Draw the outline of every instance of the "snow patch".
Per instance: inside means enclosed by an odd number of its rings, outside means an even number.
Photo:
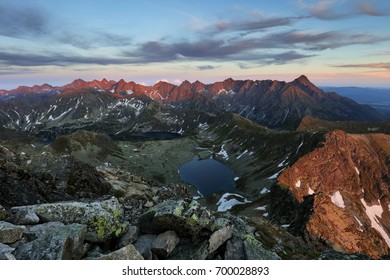
[[[286,164],[287,159],[288,161],[289,156],[288,156],[284,159],[286,160],[284,160],[280,163],[278,165],[279,169],[281,167],[284,167]]]
[[[270,192],[270,190],[264,187],[260,192],[261,195],[265,194]]]
[[[261,216],[266,217],[270,216],[269,215],[269,213],[265,213]]]
[[[360,175],[360,172],[356,166],[354,167],[357,174],[358,175]]]
[[[309,187],[308,188],[308,195],[313,195],[315,193],[314,190]]]
[[[362,197],[361,202],[365,208],[367,216],[368,216],[371,222],[371,226],[381,235],[386,242],[389,248],[390,246],[390,238],[388,234],[383,228],[378,219],[379,218],[381,218],[383,213],[383,209],[381,204],[379,200],[378,201],[379,205],[376,205],[368,206],[365,201]]]
[[[289,224],[284,224],[280,226],[282,227],[280,228],[287,228],[291,225]]]
[[[354,217],[357,222],[358,222],[359,226],[358,230],[362,232],[365,231],[363,229],[363,225],[361,221],[355,216]]]
[[[247,150],[246,150],[238,156],[237,159],[239,159],[249,151]]]
[[[224,143],[221,147],[221,150],[215,155],[218,155],[225,159],[225,160],[229,159],[229,157],[226,150],[224,149],[224,145],[225,145]]]
[[[233,206],[238,205],[250,203],[251,201],[248,200],[242,196],[238,194],[229,193],[225,193],[220,199],[217,203],[218,208],[217,211],[220,212],[225,212],[233,207]],[[242,199],[241,200],[241,201],[236,199],[237,198]],[[236,197],[236,198],[232,198],[232,197]]]
[[[266,206],[258,206],[260,207],[254,208],[254,210],[265,211],[266,211]]]
[[[298,180],[295,184],[296,189],[297,188],[300,188],[301,186],[301,180]]]
[[[338,191],[334,192],[331,196],[330,195],[332,203],[336,205],[337,207],[341,208],[345,208],[345,206],[343,198],[340,192]]]
[[[235,177],[234,180],[235,181],[239,180],[240,177]]]

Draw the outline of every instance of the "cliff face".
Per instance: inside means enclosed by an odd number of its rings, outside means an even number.
[[[390,198],[389,194],[390,182],[390,136],[383,134],[368,134],[364,135],[350,134],[340,131],[334,131],[327,134],[324,145],[298,160],[295,164],[288,168],[279,176],[278,181],[281,186],[287,187],[301,203],[308,196],[313,196],[313,204],[310,217],[304,228],[313,239],[325,241],[336,249],[350,253],[361,252],[375,258],[390,252]]]

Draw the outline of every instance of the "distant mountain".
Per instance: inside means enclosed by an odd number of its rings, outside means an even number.
[[[379,88],[357,87],[320,87],[326,91],[336,92],[341,95],[352,99],[361,104],[366,104],[378,110],[387,111],[390,113],[390,88]]]
[[[45,84],[40,86],[22,87],[8,91],[4,90],[0,91],[3,101],[0,105],[0,124],[5,127],[26,131],[32,131],[36,134],[66,133],[80,129],[99,131],[114,135],[157,130],[161,131],[186,132],[196,128],[200,121],[229,112],[238,114],[261,125],[273,128],[296,128],[303,117],[307,115],[330,121],[381,121],[383,116],[371,108],[334,93],[325,92],[314,85],[304,75],[291,82],[265,80],[261,81],[227,79],[223,81],[210,84],[204,84],[198,81],[192,83],[185,81],[179,86],[164,82],[160,82],[152,86],[146,86],[122,80],[118,82],[105,80],[87,82],[79,79],[67,85],[56,87]]]

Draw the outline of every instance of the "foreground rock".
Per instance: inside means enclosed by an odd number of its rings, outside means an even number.
[[[97,242],[104,242],[115,236],[119,236],[126,230],[126,226],[122,221],[123,213],[123,209],[116,198],[113,198],[105,200],[88,202],[68,202],[44,204],[30,206],[40,219],[41,222],[51,222],[58,221],[67,224],[77,223],[80,224],[87,225],[88,229],[86,237],[86,241]]]
[[[209,211],[202,207],[200,205],[197,201],[186,202],[183,200],[173,201],[175,200],[168,200],[159,204],[152,208],[140,217],[139,224],[141,231],[149,233],[161,233],[173,229],[180,236],[196,236],[202,229],[206,229],[213,222],[213,217]]]
[[[4,221],[0,221],[0,243],[9,244],[13,243],[21,239],[23,234],[26,230],[27,229],[23,226],[18,226]]]
[[[143,260],[142,256],[132,244],[130,244],[118,250],[113,252],[106,255],[102,255],[102,256],[97,258],[96,260]]]
[[[17,245],[14,254],[17,259],[46,260],[61,260],[80,259],[83,254],[83,249],[84,241],[87,231],[86,225],[74,224],[65,225],[58,222],[52,222],[44,224],[30,227],[28,231],[29,237],[32,241],[25,241]]]
[[[167,231],[157,236],[157,237],[153,242],[151,250],[157,257],[165,259],[169,256],[171,252],[175,249],[176,245],[180,242],[180,239],[174,231]]]

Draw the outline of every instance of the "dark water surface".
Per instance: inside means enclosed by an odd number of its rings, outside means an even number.
[[[218,192],[230,192],[236,190],[235,183],[234,179],[236,176],[230,168],[220,162],[213,159],[204,159],[200,160],[197,156],[193,159],[182,166],[179,170],[181,180],[196,187],[203,196],[207,196],[213,193]]]

